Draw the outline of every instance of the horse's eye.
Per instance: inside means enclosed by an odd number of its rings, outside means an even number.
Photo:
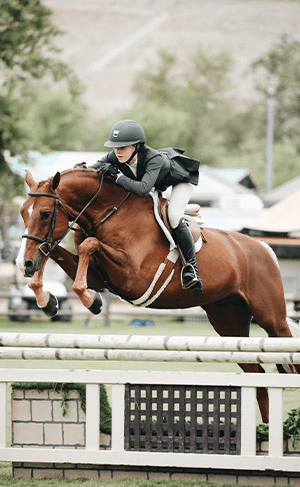
[[[42,220],[46,220],[50,217],[51,213],[50,211],[46,211],[41,213],[41,218]]]

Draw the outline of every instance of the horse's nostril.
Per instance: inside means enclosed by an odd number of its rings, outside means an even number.
[[[25,270],[24,275],[27,277],[32,277],[34,272],[33,271],[34,265],[32,260],[25,260],[24,262],[24,266]]]
[[[31,260],[25,260],[24,264],[26,271],[31,270],[32,270],[33,266],[33,261]]]

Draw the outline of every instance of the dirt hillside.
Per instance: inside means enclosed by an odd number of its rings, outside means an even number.
[[[95,113],[100,117],[113,114],[115,110],[130,107],[133,99],[130,89],[135,73],[156,59],[158,49],[165,48],[177,53],[183,62],[198,46],[217,51],[222,47],[230,50],[234,57],[233,78],[238,98],[247,98],[251,92],[252,83],[251,74],[249,69],[251,62],[270,49],[273,44],[279,41],[281,34],[289,34],[300,41],[300,2],[285,0],[113,0],[44,0],[44,4],[50,7],[54,13],[54,22],[67,33],[60,39],[60,46],[63,50],[62,56],[74,69],[86,87],[85,100]]]

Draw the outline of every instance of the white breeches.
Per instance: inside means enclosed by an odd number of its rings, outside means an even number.
[[[168,215],[170,224],[173,229],[177,227],[179,223],[180,218],[184,215],[184,211],[186,207],[189,202],[190,198],[195,186],[190,183],[180,183],[172,187],[172,192],[169,200],[168,211]]]

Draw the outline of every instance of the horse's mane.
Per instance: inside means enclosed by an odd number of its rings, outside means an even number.
[[[66,181],[65,177],[73,175],[74,177],[77,174],[81,176],[86,176],[91,177],[94,181],[98,180],[100,184],[101,179],[100,174],[92,168],[84,168],[80,167],[78,168],[70,168],[60,171],[61,179]],[[139,197],[133,193],[131,193],[130,201],[135,201],[136,205],[138,201],[138,206],[146,204],[146,202],[151,202],[151,206],[154,204],[150,195],[144,198]],[[40,191],[41,187],[43,192],[45,190],[44,185],[50,183],[55,176],[54,174],[46,180],[42,180],[36,183],[35,191]],[[104,179],[105,183],[110,185],[122,193],[122,191],[125,195],[127,191],[125,189],[118,185],[112,180]]]
[[[81,176],[87,176],[92,177],[93,180],[98,180],[100,184],[101,177],[98,172],[91,168],[84,168],[78,167],[80,168],[72,168],[66,169],[60,172],[62,179],[69,175],[75,176],[77,172],[77,174]],[[142,205],[149,204],[153,205],[153,201],[151,196],[149,194],[147,197],[143,198],[132,193],[131,192],[130,201],[134,204],[139,206]],[[105,178],[104,180],[105,184],[111,185],[116,190],[112,190],[114,195],[118,190],[122,194],[122,193],[126,194],[128,190],[126,190],[117,184],[113,181]]]
[[[91,168],[84,168],[78,167],[80,168],[72,168],[61,171],[61,176],[66,176],[69,174],[74,174],[74,172],[78,172],[83,175],[88,174],[98,178],[100,182],[100,176],[98,172]],[[128,191],[118,185],[112,180],[106,179],[105,177],[104,181],[123,191],[127,192]],[[133,193],[131,193],[132,197],[136,198],[141,199],[141,198]],[[150,195],[146,196],[148,197],[142,198],[142,200],[152,199]]]

